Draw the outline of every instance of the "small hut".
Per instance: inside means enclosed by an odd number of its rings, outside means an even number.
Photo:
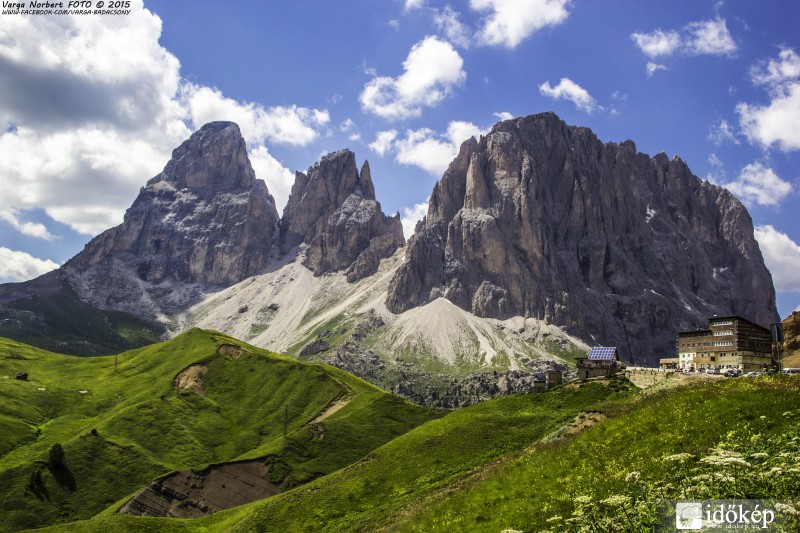
[[[596,377],[608,377],[616,374],[624,370],[625,366],[620,360],[616,347],[593,347],[586,358],[576,358],[576,362],[579,379],[588,379]]]
[[[19,380],[27,381],[28,379],[28,373],[26,372],[23,372],[16,374],[16,379]]]

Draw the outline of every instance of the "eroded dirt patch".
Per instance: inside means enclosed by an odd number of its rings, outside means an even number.
[[[202,397],[206,397],[206,392],[203,386],[202,377],[207,371],[207,367],[202,365],[191,365],[178,374],[175,379],[175,387],[179,390],[192,390]]]
[[[242,355],[248,351],[239,346],[230,344],[221,344],[218,348],[216,353],[233,359],[238,359]]]
[[[202,472],[186,471],[179,472],[153,482],[141,490],[126,504],[120,509],[119,513],[143,516],[186,518],[196,518],[271,496],[280,492],[280,486],[271,482],[269,476],[270,467],[262,460],[223,464],[212,466]]]
[[[341,398],[331,404],[321,413],[313,420],[309,424],[315,424],[320,422],[324,420],[339,410],[344,407],[355,397],[352,396]]]

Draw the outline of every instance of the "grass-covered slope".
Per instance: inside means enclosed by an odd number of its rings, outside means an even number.
[[[800,378],[779,376],[755,379],[721,380],[676,387],[649,394],[630,392],[622,383],[568,385],[546,393],[508,397],[465,408],[425,424],[392,441],[347,468],[277,496],[196,520],[144,519],[103,514],[90,521],[73,524],[69,531],[439,531],[445,532],[552,531],[649,531],[656,520],[656,503],[662,499],[719,498],[779,498],[795,502],[800,496]]]
[[[440,415],[413,405],[329,366],[306,364],[262,350],[215,332],[192,330],[172,340],[114,356],[91,358],[61,356],[6,339],[0,339],[0,530],[16,530],[88,518],[136,491],[154,478],[175,470],[198,469],[213,463],[268,456],[280,465],[281,481],[286,488],[339,469],[421,423]],[[189,367],[202,368],[197,385],[176,389],[175,378]],[[47,463],[53,445],[62,444],[65,467],[53,467]],[[337,401],[345,405],[320,423],[310,423]],[[28,382],[13,379],[18,372],[28,372]],[[284,438],[284,423],[289,437]]]
[[[158,342],[164,331],[163,326],[139,318],[128,313],[98,309],[81,300],[57,270],[30,281],[0,285],[0,337],[9,338],[58,353],[85,356],[113,354]]]
[[[609,418],[571,438],[541,443],[486,475],[480,475],[440,501],[420,501],[407,516],[392,525],[391,531],[497,531],[508,528],[523,531],[623,531],[648,531],[660,522],[655,512],[660,501],[672,499],[722,499],[726,498],[799,500],[800,491],[800,378],[775,377],[755,380],[725,380],[666,391],[632,402],[611,404],[606,411]],[[796,521],[781,531],[797,531]]]
[[[572,420],[580,413],[608,399],[631,395],[625,382],[615,382],[610,386],[593,382],[578,388],[559,388],[548,393],[510,396],[454,411],[443,418],[426,423],[386,444],[355,464],[303,486],[267,499],[196,520],[145,519],[104,513],[92,521],[74,524],[75,530],[102,531],[123,529],[153,531],[284,531],[361,530],[370,531],[403,515],[404,510],[442,491],[457,487],[466,475],[507,455],[517,453]],[[375,425],[367,424],[361,431],[374,431]]]

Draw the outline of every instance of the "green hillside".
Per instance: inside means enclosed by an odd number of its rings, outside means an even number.
[[[648,394],[629,390],[624,380],[567,385],[542,394],[512,396],[465,408],[420,426],[370,453],[366,458],[342,470],[277,496],[196,520],[147,519],[115,515],[112,508],[90,521],[72,524],[67,531],[440,531],[444,532],[555,531],[649,531],[656,518],[656,502],[664,498],[781,498],[796,502],[800,494],[800,378],[778,376],[754,379],[720,380],[670,388]]]
[[[60,271],[54,271],[36,279],[21,283],[0,284],[0,336],[13,339],[58,353],[84,356],[113,354],[158,342],[164,331],[164,326],[144,320],[128,313],[98,309],[80,299],[71,287],[62,279]]]
[[[114,356],[90,358],[71,357],[51,353],[7,339],[0,339],[0,530],[17,530],[76,520],[89,518],[160,476],[176,470],[200,469],[208,465],[241,459],[269,457],[277,476],[275,481],[286,489],[341,468],[421,423],[441,415],[401,400],[330,366],[306,364],[259,349],[212,331],[192,330],[172,340]],[[195,384],[178,390],[175,378],[189,367],[202,369]],[[47,464],[53,445],[62,445],[65,459],[63,468]],[[321,422],[309,423],[338,401],[343,407]],[[19,372],[28,372],[28,381],[13,379]]]

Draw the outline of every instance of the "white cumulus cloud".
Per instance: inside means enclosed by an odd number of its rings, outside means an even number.
[[[750,163],[744,167],[735,181],[722,185],[748,204],[755,204],[768,206],[777,205],[792,192],[792,184],[782,179],[770,168],[765,166],[761,163]]]
[[[329,113],[325,110],[312,109],[295,106],[278,106],[266,108],[257,103],[242,103],[226,97],[218,89],[190,84],[183,86],[182,96],[192,121],[196,126],[217,120],[226,120],[235,122],[239,125],[243,136],[249,144],[260,144],[268,140],[273,143],[301,146],[309,144],[319,136],[317,128],[326,125],[329,121]]]
[[[390,129],[392,130],[380,131],[377,133],[375,141],[367,145],[380,156],[382,156],[391,149],[393,142],[399,133],[394,129]]]
[[[27,253],[9,249],[5,247],[0,247],[0,283],[23,281],[32,279],[59,267],[59,264],[50,260],[37,258]]]
[[[435,106],[452,93],[453,87],[462,84],[466,78],[466,73],[463,69],[463,59],[451,44],[435,36],[429,36],[413,46],[403,64],[404,73],[396,77],[384,76],[376,76],[365,85],[359,99],[364,110],[390,120],[404,119],[419,116],[423,108]]]
[[[648,62],[646,65],[646,70],[648,77],[652,77],[658,70],[667,70],[667,67],[665,65],[652,62]]]
[[[724,119],[719,119],[719,121],[709,127],[708,139],[712,141],[715,145],[719,146],[727,142],[737,145],[739,144],[739,140],[737,139],[732,127],[728,121]]]
[[[636,32],[631,34],[631,38],[638,47],[648,56],[652,58],[664,55],[670,55],[680,48],[681,42],[681,38],[678,32],[674,31],[665,32],[660,29],[657,29],[650,33],[646,33]]]
[[[505,111],[501,112],[494,113],[494,114],[498,119],[502,121],[509,120],[513,119],[514,117],[515,116],[510,113]]]
[[[412,206],[403,208],[401,219],[404,235],[407,241],[414,233],[414,230],[418,221],[422,220],[427,214],[429,200],[424,200],[426,201]]]
[[[775,144],[783,151],[792,151],[800,149],[800,56],[792,49],[782,49],[777,59],[771,59],[765,63],[759,63],[751,69],[751,79],[755,85],[765,86],[771,100],[767,105],[761,105],[742,102],[737,104],[736,110],[739,115],[741,129],[750,142],[768,148]]]
[[[481,44],[503,46],[507,48],[514,48],[523,40],[544,27],[558,25],[564,22],[569,16],[568,6],[572,4],[570,0],[470,0],[470,6],[473,10],[481,12],[488,12],[477,35],[478,40]]]
[[[42,223],[24,222],[20,220],[20,214],[18,210],[11,208],[13,209],[0,210],[0,218],[12,226],[16,230],[25,235],[40,238],[48,241],[53,239],[54,237]]]
[[[299,146],[311,142],[329,119],[327,111],[290,105],[271,107],[229,99],[218,90],[182,80],[179,60],[159,44],[162,26],[160,18],[143,7],[142,0],[131,1],[131,13],[124,17],[55,16],[4,17],[0,30],[0,187],[0,212],[24,212],[41,207],[48,216],[90,236],[121,222],[123,214],[145,181],[159,172],[169,159],[172,150],[205,122],[212,120],[232,120],[239,123],[252,153],[265,141]],[[28,235],[45,235],[40,227],[22,222],[14,228]],[[275,186],[267,176],[269,189]]]
[[[737,49],[737,44],[728,30],[726,20],[721,18],[692,22],[685,26],[682,31],[657,29],[649,33],[641,32],[633,32],[630,37],[639,49],[651,59],[679,54],[686,55],[732,55]],[[666,69],[665,65],[651,61],[646,64],[646,71],[649,78],[659,70]]]
[[[262,145],[256,147],[250,151],[249,158],[254,171],[257,178],[265,181],[268,185],[269,191],[273,195],[279,212],[288,200],[294,180],[295,175],[271,155],[266,147]]]
[[[693,22],[686,27],[687,35],[685,47],[689,53],[699,55],[729,55],[733,53],[737,50],[737,46],[730,33],[727,27],[725,19],[716,18],[718,19]]]
[[[407,131],[405,137],[395,141],[393,147],[396,151],[396,161],[402,164],[416,166],[438,177],[442,175],[451,161],[455,158],[462,143],[471,137],[478,137],[486,132],[470,122],[460,121],[451,121],[445,133],[440,134],[428,128]]]
[[[448,5],[441,10],[433,10],[433,22],[435,27],[452,43],[462,48],[469,48],[470,45],[471,33],[467,26],[462,23],[458,12]]]
[[[562,99],[572,101],[578,109],[586,112],[590,114],[597,110],[602,110],[602,109],[588,91],[568,78],[561,78],[560,82],[554,87],[550,85],[549,80],[541,84],[539,88],[541,94],[557,100]]]
[[[772,225],[763,225],[755,227],[755,235],[764,258],[765,263],[772,275],[776,290],[790,292],[800,292],[800,270],[798,266],[800,262],[800,247],[788,235],[777,230]]]

